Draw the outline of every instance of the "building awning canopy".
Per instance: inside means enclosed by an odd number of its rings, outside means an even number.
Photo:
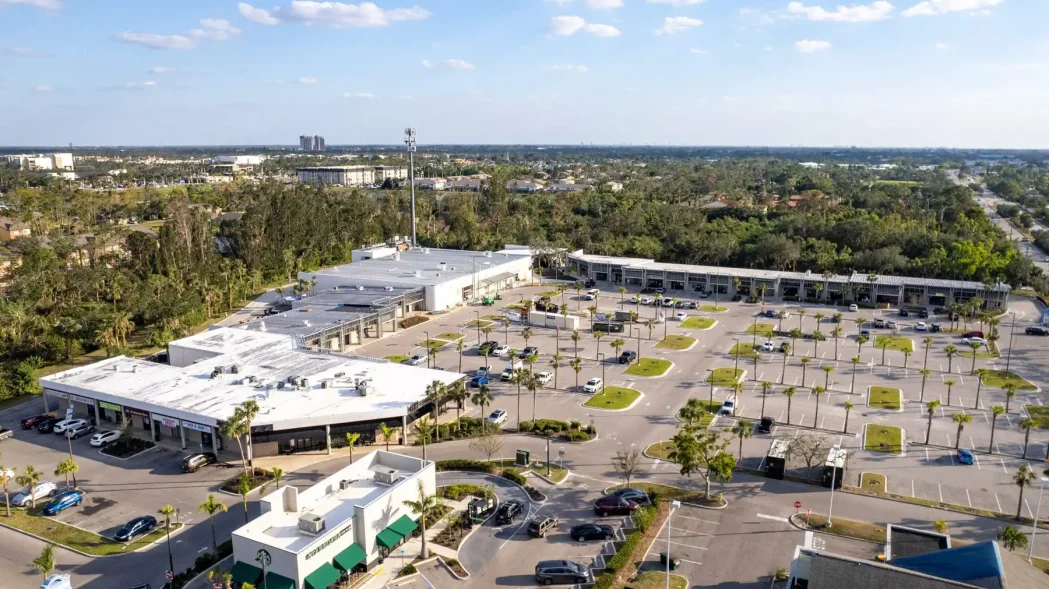
[[[405,514],[392,523],[387,529],[391,529],[403,537],[408,537],[418,528],[418,524],[414,521],[406,514]]]
[[[376,539],[378,544],[388,549],[394,548],[404,537],[388,527],[380,532],[378,534]]]
[[[305,589],[326,589],[338,581],[342,576],[341,572],[329,563],[325,562],[317,569],[305,578]]]
[[[336,555],[333,560],[333,564],[344,571],[349,572],[357,565],[361,563],[366,557],[366,553],[364,549],[357,544],[351,544],[350,546]]]
[[[271,571],[266,573],[264,586],[265,585],[266,589],[295,589],[295,581],[278,574]]]
[[[262,575],[261,569],[245,562],[237,561],[234,565],[231,572],[232,580],[239,584],[249,583],[253,585],[258,585]]]

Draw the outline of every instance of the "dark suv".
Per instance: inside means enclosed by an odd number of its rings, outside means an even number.
[[[769,417],[763,417],[760,421],[757,427],[757,433],[771,434],[774,430],[776,426],[776,422],[775,418]]]
[[[556,517],[544,516],[535,516],[529,523],[527,528],[528,534],[534,537],[545,537],[549,532],[557,527],[559,523],[558,519]]]
[[[570,561],[556,560],[540,561],[535,568],[535,576],[537,583],[543,585],[564,584],[584,584],[592,581],[592,574],[587,566]]]
[[[496,520],[497,524],[511,524],[517,516],[522,512],[523,508],[522,504],[518,501],[514,500],[510,500],[502,503],[499,508],[496,515]]]
[[[621,353],[618,359],[618,363],[623,364],[629,364],[637,359],[637,353],[633,351],[628,350]]]
[[[53,433],[54,427],[60,420],[57,416],[50,416],[40,421],[35,427],[38,433]]]
[[[214,453],[207,452],[203,453],[197,453],[186,456],[181,460],[180,469],[186,473],[191,473],[196,471],[203,467],[217,462],[217,458]]]
[[[1025,329],[1025,333],[1028,335],[1032,335],[1045,336],[1049,335],[1049,329],[1039,326],[1030,326]]]

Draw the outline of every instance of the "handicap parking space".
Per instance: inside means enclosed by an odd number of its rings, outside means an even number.
[[[701,579],[703,562],[707,561],[711,543],[720,530],[720,512],[686,505],[682,506],[674,511],[668,522],[661,529],[644,560],[642,570],[662,570],[664,565],[660,561],[660,555],[668,552],[673,560],[681,562],[674,572],[694,581]]]

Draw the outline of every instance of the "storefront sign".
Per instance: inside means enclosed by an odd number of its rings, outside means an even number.
[[[163,425],[170,428],[177,428],[179,425],[179,420],[172,418],[155,414],[153,414],[153,419],[159,422]]]
[[[45,389],[45,394],[49,395],[56,398],[65,399],[69,396],[65,393],[48,389]]]
[[[124,411],[127,415],[132,416],[130,415],[139,416],[145,418],[149,418],[151,414],[147,411],[145,411],[131,407],[125,406]]]
[[[346,526],[338,532],[325,540],[316,547],[307,553],[304,560],[308,560],[335,542],[339,540],[342,536],[351,531],[352,527],[352,523]]]
[[[211,433],[211,428],[208,426],[202,425],[187,421],[182,421],[182,426],[187,429],[193,430],[206,433]]]
[[[96,400],[84,397],[78,395],[70,394],[69,397],[70,400],[82,403],[89,405],[94,405],[95,401]]]
[[[118,413],[122,411],[122,407],[118,405],[111,403],[103,401],[98,402],[99,407],[113,411],[118,412]]]

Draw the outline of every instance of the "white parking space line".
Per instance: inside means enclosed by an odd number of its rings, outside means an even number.
[[[707,548],[673,541],[668,541],[664,538],[661,542],[666,543],[693,548],[706,551],[709,549]]]
[[[972,504],[970,494],[968,489],[966,487],[966,490],[967,500],[970,508],[972,508]]]
[[[1000,458],[1000,460],[1003,470],[1007,475],[1008,473],[1008,469],[1007,469],[1003,459]]]
[[[683,519],[702,522],[711,524],[716,525],[720,525],[720,522],[718,522],[697,518],[690,517],[681,515],[675,515],[674,518],[677,519]]]
[[[781,517],[777,516],[774,516],[758,513],[756,517],[784,523],[789,523],[788,518]]]
[[[998,512],[1003,512],[1000,502],[996,493],[994,495],[998,508]]]
[[[943,502],[942,487],[939,483],[937,484],[938,488],[939,496],[939,500],[941,503]]]

